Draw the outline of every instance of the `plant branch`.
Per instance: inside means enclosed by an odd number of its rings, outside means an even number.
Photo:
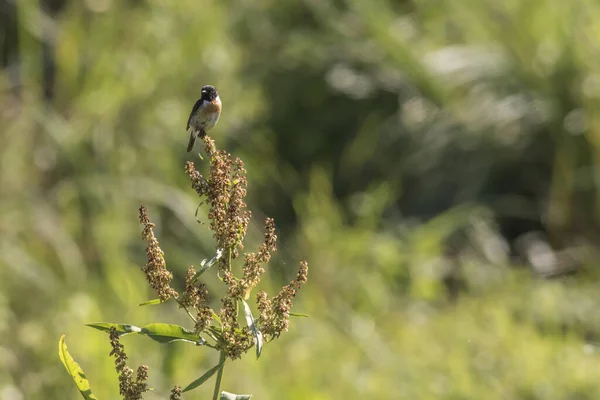
[[[195,324],[197,321],[195,317],[194,317],[188,309],[179,299],[175,298],[175,299],[180,306],[186,311],[188,315],[193,321]]]
[[[221,366],[217,374],[214,391],[213,396],[213,400],[218,400],[219,398],[221,381],[225,364],[224,365],[226,358],[226,354],[225,350],[221,350],[220,355],[219,363]]]

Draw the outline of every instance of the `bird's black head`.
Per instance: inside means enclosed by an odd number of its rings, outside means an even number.
[[[204,85],[201,91],[201,99],[204,100],[208,101],[212,101],[218,97],[218,93],[215,87],[210,85]]]

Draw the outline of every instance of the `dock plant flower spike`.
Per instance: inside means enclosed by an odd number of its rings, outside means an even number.
[[[255,251],[244,252],[244,242],[251,216],[245,201],[248,186],[247,173],[240,158],[233,159],[227,151],[217,149],[214,142],[209,136],[204,136],[204,150],[209,160],[208,175],[202,175],[192,162],[186,162],[185,169],[193,189],[199,197],[199,210],[207,208],[208,224],[201,224],[212,231],[215,244],[215,253],[198,266],[188,266],[180,294],[173,287],[173,273],[167,269],[165,254],[159,246],[148,211],[143,205],[139,209],[139,219],[142,226],[142,237],[146,242],[147,263],[141,268],[150,287],[158,298],[139,305],[159,304],[172,300],[190,317],[190,327],[185,327],[163,323],[152,323],[142,327],[133,325],[102,322],[87,325],[109,333],[111,352],[119,378],[120,395],[126,400],[139,400],[148,389],[148,367],[140,366],[135,374],[126,364],[127,356],[119,338],[125,334],[134,333],[147,336],[159,343],[167,344],[179,340],[195,344],[200,351],[215,350],[219,355],[217,364],[186,386],[173,386],[169,399],[182,399],[183,393],[198,387],[216,375],[212,400],[231,398],[247,399],[250,395],[236,395],[219,391],[226,361],[240,358],[254,347],[256,356],[260,356],[263,344],[272,341],[289,329],[295,295],[307,281],[308,265],[307,261],[301,261],[296,277],[271,298],[264,290],[252,295],[277,248],[276,222],[271,218],[264,220],[264,239]],[[84,397],[95,399],[84,373],[68,353],[63,335],[59,343],[59,355]],[[201,278],[206,273],[216,273],[225,286],[218,310],[211,307],[211,300],[215,298]],[[256,318],[248,301],[255,298]]]

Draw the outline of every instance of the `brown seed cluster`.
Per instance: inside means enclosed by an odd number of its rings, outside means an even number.
[[[156,291],[161,301],[165,301],[172,297],[178,298],[178,293],[170,287],[170,283],[173,277],[171,272],[166,269],[166,264],[163,251],[161,249],[153,231],[154,224],[150,220],[146,208],[142,205],[139,210],[139,217],[140,221],[144,226],[142,233],[142,237],[147,243],[147,263],[142,269],[150,286]]]
[[[208,185],[208,181],[197,171],[195,169],[194,163],[188,161],[186,164],[186,172],[190,178],[192,185],[192,187],[201,198],[207,195],[209,189]]]
[[[193,163],[186,162],[186,172],[190,178],[193,188],[201,198],[205,198],[210,207],[208,217],[211,221],[210,228],[214,233],[214,237],[219,248],[223,249],[227,255],[220,263],[224,270],[230,253],[232,258],[236,258],[243,247],[242,240],[246,233],[251,214],[246,208],[245,197],[247,193],[247,180],[243,162],[237,157],[233,162],[230,154],[222,150],[217,150],[213,140],[206,135],[203,139],[205,146],[205,151],[210,161],[209,177],[206,178],[196,171]]]
[[[308,262],[302,261],[296,278],[287,285],[283,287],[279,293],[271,300],[269,300],[266,292],[262,291],[257,294],[257,304],[259,312],[258,325],[266,340],[269,341],[280,336],[281,333],[288,330],[290,313],[293,304],[293,300],[298,290],[306,283],[308,275]]]
[[[209,189],[207,195],[210,206],[210,210],[208,216],[211,222],[210,228],[214,233],[215,239],[219,247],[225,250],[229,249],[230,240],[229,235],[230,231],[229,224],[227,217],[227,210],[231,195],[230,189],[231,185],[231,156],[222,150],[216,151],[210,156],[210,168]],[[210,145],[205,146],[210,149]]]
[[[243,277],[240,284],[243,286],[244,298],[247,299],[251,290],[260,282],[260,276],[265,272],[263,265],[268,264],[271,258],[271,255],[277,251],[276,243],[277,239],[277,235],[275,233],[275,224],[273,218],[267,218],[265,222],[265,228],[264,241],[260,246],[257,253],[246,253],[243,268]]]
[[[208,203],[210,226],[218,248],[222,250],[224,255],[220,260],[219,274],[222,280],[227,286],[227,294],[221,299],[222,307],[219,313],[220,326],[216,348],[225,351],[230,359],[239,358],[254,345],[254,337],[249,328],[238,322],[240,301],[248,299],[252,290],[257,286],[273,253],[277,250],[277,238],[274,219],[266,218],[264,239],[256,252],[245,253],[241,277],[237,277],[232,269],[232,260],[236,259],[243,248],[243,241],[247,232],[250,216],[245,200],[247,193],[246,171],[243,163],[238,157],[233,161],[230,154],[215,148],[214,141],[206,135],[203,139],[210,165],[209,176],[205,177],[196,170],[194,164],[189,161],[185,166],[192,186],[203,202]],[[294,296],[306,280],[308,266],[304,261],[296,279],[282,289],[280,293],[270,300],[264,291],[258,294],[257,301],[260,316],[257,320],[257,325],[269,341],[288,329],[289,323],[289,314]],[[186,279],[186,289],[179,304],[185,307],[195,307],[198,311],[196,332],[200,333],[210,325],[213,320],[213,312],[208,305],[208,295],[205,286],[195,281],[195,269],[190,266]]]
[[[223,338],[222,349],[226,351],[229,358],[234,359],[241,358],[241,355],[248,351],[253,345],[253,338],[250,330],[246,327],[240,328],[237,318],[237,307],[236,309],[237,298],[225,297],[222,299],[223,307],[220,312],[220,317],[223,329],[221,333]]]
[[[202,295],[201,290],[196,280],[196,271],[193,266],[189,266],[186,274],[185,283],[185,289],[181,297],[180,302],[180,306],[188,308],[195,307],[201,302],[201,297]]]
[[[239,254],[239,250],[243,250],[243,243],[242,241],[246,234],[251,214],[246,208],[247,206],[244,200],[247,194],[247,188],[246,171],[243,163],[240,158],[236,158],[233,164],[231,195],[227,211],[227,216],[229,232],[226,248],[231,249],[232,253],[232,258],[237,258]]]
[[[180,387],[179,386],[175,386],[171,391],[171,396],[170,394],[169,400],[180,400],[181,398],[182,391]]]
[[[149,390],[149,388],[146,382],[148,378],[148,367],[143,365],[138,368],[135,380],[133,376],[134,374],[133,370],[127,366],[126,362],[127,358],[124,347],[119,341],[119,334],[113,326],[110,330],[110,342],[112,349],[109,355],[115,357],[115,369],[119,375],[120,389],[120,394],[123,396],[124,400],[141,400],[143,393]]]
[[[198,335],[207,327],[209,326],[212,320],[212,316],[213,312],[209,305],[208,300],[209,293],[205,284],[198,281],[196,277],[196,271],[193,266],[190,266],[187,272],[185,282],[185,290],[182,295],[180,302],[181,307],[197,309],[197,315],[195,327],[195,331]]]
[[[277,251],[276,245],[277,237],[275,233],[275,226],[273,218],[267,218],[265,222],[265,233],[263,243],[260,245],[257,253],[244,253],[243,277],[240,279],[235,279],[231,273],[227,271],[223,275],[223,281],[228,285],[228,296],[235,298],[241,298],[247,300],[252,290],[260,281],[260,277],[265,271],[264,266],[270,261],[272,253]]]

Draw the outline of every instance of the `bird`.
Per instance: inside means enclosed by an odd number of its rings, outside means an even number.
[[[207,134],[205,133],[216,125],[220,117],[222,106],[220,98],[216,88],[211,85],[204,85],[201,90],[201,96],[194,105],[190,114],[187,124],[186,131],[190,131],[190,135],[187,152],[190,152],[193,148],[197,137],[203,138]]]

